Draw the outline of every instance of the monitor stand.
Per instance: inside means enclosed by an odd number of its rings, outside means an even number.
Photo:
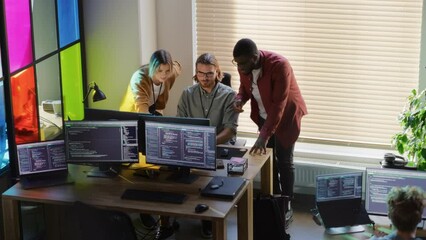
[[[113,178],[117,176],[119,173],[121,169],[121,164],[107,164],[101,163],[96,167],[87,172],[87,177],[109,178]]]
[[[180,167],[176,169],[172,173],[167,179],[169,181],[171,181],[179,183],[190,184],[197,180],[199,176],[190,173],[190,168],[184,167]]]
[[[364,227],[360,225],[356,225],[354,226],[336,227],[326,228],[325,231],[328,234],[332,235],[343,234],[352,233],[361,232],[365,231]]]

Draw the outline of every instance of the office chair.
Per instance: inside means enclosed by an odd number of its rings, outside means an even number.
[[[222,77],[221,83],[222,83],[230,87],[232,87],[231,84],[231,78],[232,78],[231,74],[227,73],[228,72],[223,72],[223,79]]]
[[[78,201],[75,202],[73,207],[77,217],[81,240],[138,240],[131,220],[129,216],[123,212],[111,210],[101,209]]]
[[[223,73],[223,77],[221,81],[221,83],[222,83],[232,88],[231,83],[232,75],[230,73],[224,72]],[[237,139],[236,137],[235,141],[234,146],[245,146],[246,144],[246,140],[244,139]]]

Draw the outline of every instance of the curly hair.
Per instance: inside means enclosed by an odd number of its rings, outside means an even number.
[[[243,38],[238,41],[234,47],[233,52],[233,57],[236,58],[242,56],[247,56],[249,57],[254,56],[258,54],[258,50],[257,46],[253,40],[247,38]]]
[[[421,220],[424,207],[423,202],[425,198],[425,194],[420,188],[407,186],[405,187],[396,187],[392,188],[388,195],[387,201],[388,205],[388,215],[393,224],[398,230],[406,232],[414,231],[416,227]]]

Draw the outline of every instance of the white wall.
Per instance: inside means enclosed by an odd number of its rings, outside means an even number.
[[[178,60],[182,65],[183,71],[181,75],[177,80],[174,85],[170,95],[169,101],[165,110],[164,115],[175,116],[177,112],[177,104],[180,96],[184,88],[192,85],[193,67],[194,60],[193,57],[194,40],[193,42],[193,22],[192,18],[193,0],[157,0],[157,27],[158,47],[169,50],[174,60]]]
[[[86,45],[85,51],[86,55],[87,79],[88,83],[93,81],[97,83],[101,89],[108,96],[106,100],[94,103],[89,101],[90,107],[97,108],[118,110],[121,99],[125,92],[131,75],[140,65],[141,53],[140,32],[140,17],[139,0],[127,0],[123,1],[111,0],[83,0],[83,5],[84,37]],[[154,8],[151,12],[155,12]]]
[[[85,32],[87,77],[88,82],[95,81],[107,96],[107,100],[94,103],[89,102],[89,106],[94,108],[118,110],[122,98],[128,85],[132,73],[142,64],[147,64],[151,55],[156,49],[164,48],[171,52],[173,59],[179,61],[183,67],[183,72],[173,87],[167,108],[165,110],[165,115],[176,116],[176,108],[178,100],[184,88],[192,84],[193,48],[193,30],[192,12],[193,0],[127,0],[123,1],[111,0],[83,0],[83,7],[84,24]]]

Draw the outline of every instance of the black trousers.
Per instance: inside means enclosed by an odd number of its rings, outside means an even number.
[[[273,149],[273,194],[280,194],[288,196],[292,199],[293,197],[293,192],[295,177],[295,169],[293,160],[294,150],[294,142],[290,147],[286,148],[282,146],[275,134],[273,134],[270,138],[266,146]],[[261,128],[265,120],[262,118],[260,118],[259,131]]]

